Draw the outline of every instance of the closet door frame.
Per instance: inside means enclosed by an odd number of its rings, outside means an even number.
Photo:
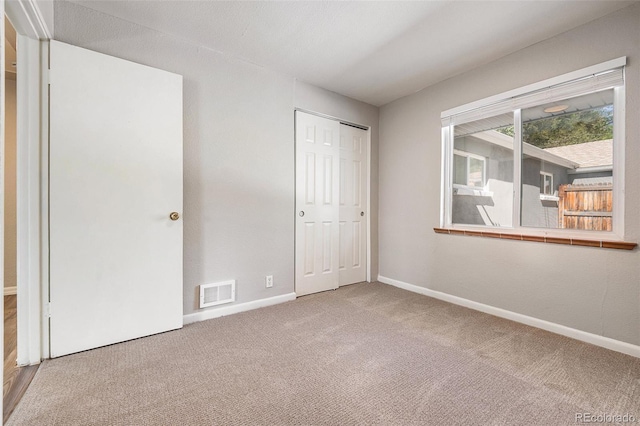
[[[295,112],[301,112],[336,121],[340,123],[361,128],[367,131],[366,144],[366,155],[365,162],[367,170],[366,175],[366,205],[365,214],[367,219],[366,228],[366,281],[371,283],[372,279],[371,244],[371,228],[372,224],[371,215],[371,126],[346,120],[330,115],[302,108],[294,108],[294,124],[295,122]],[[297,203],[294,203],[294,243],[295,241],[295,225],[297,222],[298,213],[297,208]],[[294,132],[294,165],[296,165],[296,156],[295,151],[296,143],[295,136],[296,132]],[[294,187],[294,200],[297,193]],[[294,171],[294,184],[296,180],[296,174]],[[294,254],[296,250],[294,247]]]

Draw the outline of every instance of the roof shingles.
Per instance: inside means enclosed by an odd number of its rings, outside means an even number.
[[[579,164],[581,168],[587,167],[610,166],[613,164],[613,144],[611,139],[606,140],[597,141],[551,148],[544,149],[547,151],[558,156],[562,157]]]

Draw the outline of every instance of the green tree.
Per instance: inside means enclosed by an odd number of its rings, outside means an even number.
[[[547,148],[577,144],[594,141],[609,139],[613,138],[613,106],[605,106],[600,108],[569,113],[530,121],[523,124],[523,142],[542,148]],[[513,126],[508,126],[496,130],[510,136],[514,135]]]

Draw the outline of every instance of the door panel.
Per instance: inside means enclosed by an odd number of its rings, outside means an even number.
[[[50,291],[51,306],[50,333],[51,357],[59,356],[182,327],[182,218],[172,222],[168,216],[173,210],[182,214],[182,77],[177,75],[53,41],[50,45]]]
[[[339,215],[341,224],[340,245],[340,260],[339,281],[340,285],[352,284],[366,280],[366,227],[368,214],[366,210],[367,156],[367,131],[347,125],[340,124],[340,163],[341,167],[340,186],[340,202]]]
[[[296,212],[295,289],[298,296],[337,288],[339,276],[338,269],[339,257],[339,207],[338,200],[340,180],[338,158],[338,149],[340,126],[338,122],[297,111],[296,116]]]

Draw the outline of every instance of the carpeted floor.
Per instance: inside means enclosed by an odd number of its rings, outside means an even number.
[[[189,325],[179,330],[69,356],[45,362],[7,424],[12,425],[454,425],[552,425],[575,424],[577,413],[632,415],[640,422],[640,360],[553,334],[378,283],[364,283],[306,297],[280,305]]]

